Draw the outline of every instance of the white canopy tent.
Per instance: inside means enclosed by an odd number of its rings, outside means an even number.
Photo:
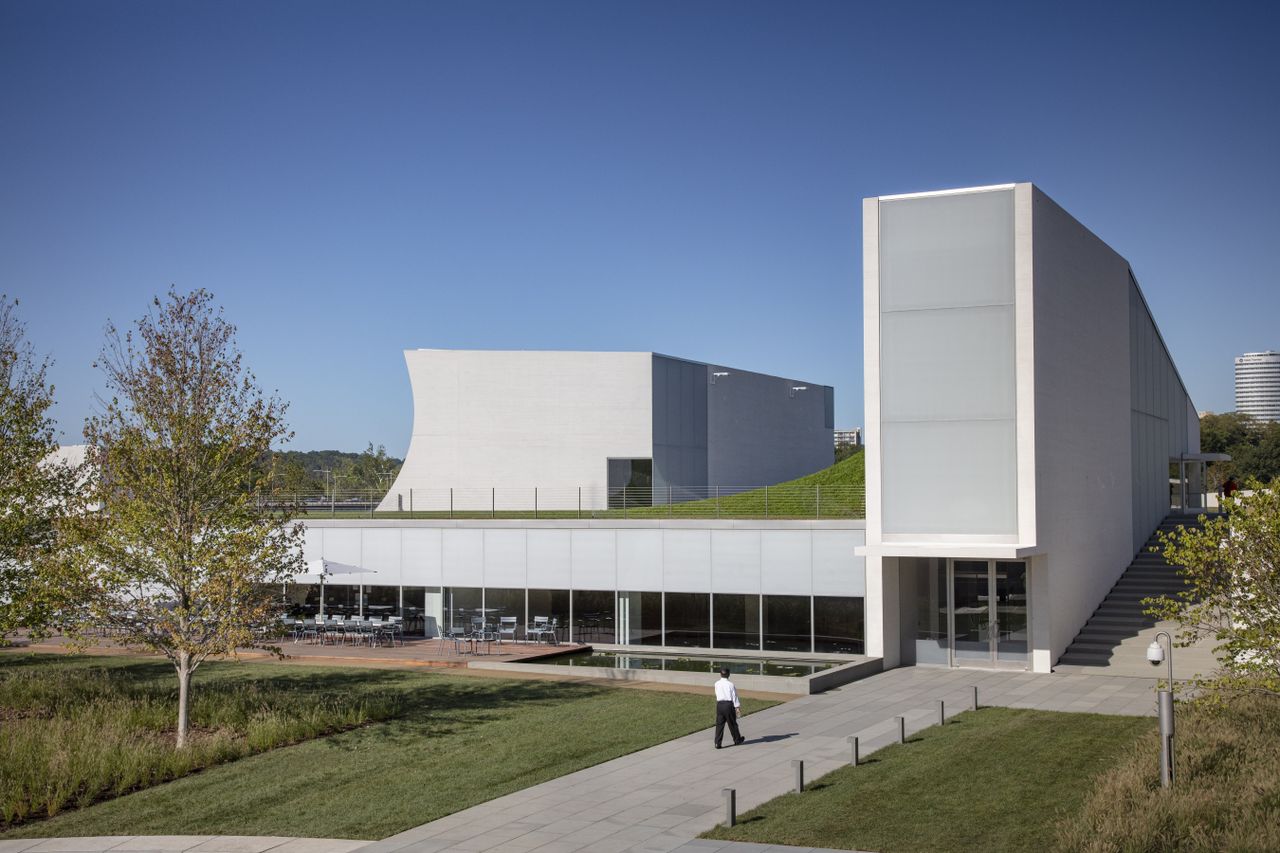
[[[294,576],[294,583],[319,583],[321,587],[319,606],[319,615],[324,616],[324,584],[327,577],[338,575],[363,574],[377,574],[374,570],[322,558],[306,562],[307,572]]]

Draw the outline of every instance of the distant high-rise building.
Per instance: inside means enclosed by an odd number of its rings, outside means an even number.
[[[1262,420],[1280,421],[1280,352],[1267,351],[1243,354],[1235,359],[1235,406],[1237,412],[1247,414]]]
[[[835,430],[833,434],[835,447],[856,447],[862,444],[861,428],[854,428],[845,430]]]

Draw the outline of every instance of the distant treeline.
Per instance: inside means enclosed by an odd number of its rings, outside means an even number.
[[[1231,454],[1231,461],[1210,464],[1210,486],[1216,487],[1230,476],[1241,482],[1251,477],[1268,484],[1280,475],[1280,422],[1261,421],[1243,413],[1232,412],[1220,414],[1209,413],[1200,418],[1201,448],[1202,452],[1219,452]]]
[[[364,452],[357,453],[334,450],[302,451],[285,450],[273,452],[271,459],[263,461],[270,471],[271,489],[277,492],[322,494],[328,493],[331,488],[339,492],[358,490],[388,490],[404,460],[388,456],[384,446],[375,447],[371,442]]]

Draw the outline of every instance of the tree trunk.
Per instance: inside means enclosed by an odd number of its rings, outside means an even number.
[[[180,652],[176,665],[179,681],[178,714],[176,747],[180,749],[186,746],[189,723],[188,718],[188,710],[191,674],[190,655],[186,652]]]

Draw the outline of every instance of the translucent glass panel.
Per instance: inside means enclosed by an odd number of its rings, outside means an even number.
[[[1011,303],[1014,298],[1014,218],[1012,190],[1004,190],[886,201],[879,204],[881,292],[881,311],[1001,304]]]
[[[879,208],[880,320],[880,385],[884,532],[888,534],[1016,534],[1016,414],[1013,193],[1004,190],[880,202]]]
[[[919,422],[886,423],[882,436],[882,496],[883,530],[888,533],[1004,534],[1016,533],[1016,424],[1011,420]]]

